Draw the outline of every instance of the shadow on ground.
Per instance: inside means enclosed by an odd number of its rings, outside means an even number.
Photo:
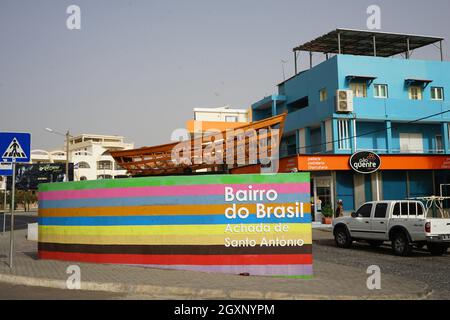
[[[360,251],[371,252],[380,254],[393,255],[391,246],[387,243],[386,243],[379,247],[373,248],[367,243],[362,241],[360,242],[354,242],[351,248],[342,250],[349,250]],[[414,248],[410,256],[408,256],[412,258],[423,257],[430,257],[431,255],[427,250]],[[323,246],[332,247],[336,247],[336,242],[332,239],[320,239],[318,240],[314,240],[312,244],[317,244]],[[448,253],[444,255],[448,255]]]
[[[27,229],[28,224],[31,223],[36,223],[37,221],[37,217],[36,215],[32,215],[32,213],[25,214],[21,212],[20,214],[16,213],[14,215],[14,230],[20,230]],[[5,230],[6,232],[10,231],[10,216],[8,213],[5,218]],[[0,232],[3,231],[3,213],[0,213]]]

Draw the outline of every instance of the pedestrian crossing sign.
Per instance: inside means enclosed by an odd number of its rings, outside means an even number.
[[[4,153],[2,157],[3,158],[13,158],[20,159],[27,158],[27,156],[25,153],[25,152],[21,146],[18,142],[16,138],[13,138],[13,139],[7,149]]]
[[[12,162],[13,160],[17,162],[30,162],[31,135],[28,133],[0,133],[0,162]]]

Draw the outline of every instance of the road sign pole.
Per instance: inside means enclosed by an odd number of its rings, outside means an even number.
[[[11,207],[10,228],[10,247],[9,266],[11,270],[13,267],[13,263],[14,243],[14,215],[15,187],[15,172],[16,162],[14,158],[12,160],[12,177],[11,198]]]
[[[7,177],[4,178],[6,178],[5,181],[4,198],[3,207],[3,230],[2,235],[6,234],[5,233],[6,221],[6,214],[7,196]]]

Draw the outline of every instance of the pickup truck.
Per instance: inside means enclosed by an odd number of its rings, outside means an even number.
[[[450,220],[447,215],[441,210],[440,217],[429,217],[431,213],[429,206],[425,207],[421,201],[405,200],[400,200],[396,201],[382,201],[368,202],[364,204],[355,212],[349,217],[341,217],[333,220],[333,233],[337,246],[343,248],[350,248],[354,240],[363,240],[368,242],[371,246],[376,247],[380,246],[385,242],[390,241],[395,255],[404,256],[408,256],[411,252],[414,246],[420,248],[426,245],[429,252],[433,255],[441,255],[447,252],[450,242]]]

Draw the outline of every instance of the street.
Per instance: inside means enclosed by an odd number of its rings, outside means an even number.
[[[313,252],[315,262],[325,261],[353,267],[366,269],[371,265],[378,265],[383,273],[395,275],[424,282],[432,288],[433,292],[431,299],[450,299],[450,253],[440,257],[431,256],[426,250],[414,250],[410,257],[402,257],[394,256],[388,243],[379,248],[374,249],[365,243],[354,243],[353,247],[349,249],[341,249],[336,247],[331,232],[323,231],[314,231],[314,241]],[[339,275],[339,270],[336,270],[336,274]]]
[[[313,230],[313,244],[314,264],[329,263],[350,267],[365,271],[369,265],[378,265],[381,270],[381,282],[383,287],[383,274],[387,274],[402,277],[406,279],[417,280],[425,283],[434,291],[428,299],[450,299],[450,257],[448,253],[441,257],[434,257],[424,250],[415,250],[411,257],[399,257],[392,254],[389,243],[377,249],[373,249],[364,243],[355,243],[351,249],[341,249],[336,247],[331,231]],[[100,292],[54,289],[39,287],[18,286],[0,283],[0,299],[128,299],[173,299],[174,297],[167,296],[161,297],[157,296],[135,295]],[[33,222],[36,218],[35,213],[21,213],[16,216],[16,229],[26,229],[26,223]],[[339,267],[337,267],[335,276],[339,276]]]

